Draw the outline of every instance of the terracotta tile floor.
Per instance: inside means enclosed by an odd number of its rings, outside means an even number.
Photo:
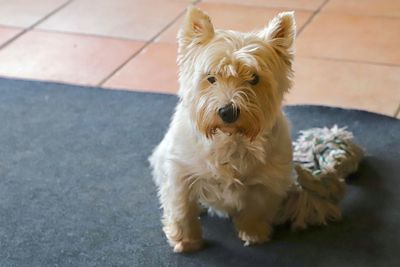
[[[15,37],[22,32],[22,29],[7,27],[0,26],[0,47],[4,45],[13,38]]]
[[[295,10],[298,28],[295,86],[286,98],[287,104],[320,104],[368,110],[400,118],[400,2],[395,0],[229,0],[37,0],[0,0],[0,76],[4,77],[59,81],[69,83],[99,86],[106,88],[167,93],[177,93],[176,43],[175,37],[186,7],[194,3],[209,13],[217,27],[241,30],[251,30],[263,27],[275,13],[285,10]]]

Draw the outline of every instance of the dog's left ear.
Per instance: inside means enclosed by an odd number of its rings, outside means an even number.
[[[296,34],[296,25],[295,21],[294,12],[284,12],[280,13],[270,21],[267,27],[259,33],[259,36],[275,47],[280,48],[286,50],[291,50],[294,43],[295,38]]]
[[[179,46],[182,48],[188,45],[193,42],[197,44],[205,43],[212,39],[214,35],[214,28],[208,15],[199,9],[195,7],[189,7],[186,15],[185,20],[181,28],[178,33],[178,38]]]

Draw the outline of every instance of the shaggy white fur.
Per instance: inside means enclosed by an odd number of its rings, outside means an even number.
[[[278,210],[286,196],[295,183],[291,175],[293,170],[292,155],[292,147],[287,120],[281,110],[282,98],[291,86],[293,50],[295,35],[295,24],[293,11],[281,13],[272,20],[266,28],[258,32],[243,33],[232,31],[215,30],[209,17],[197,8],[189,8],[185,21],[178,35],[179,47],[178,53],[179,77],[180,86],[179,93],[180,100],[177,106],[167,133],[150,158],[155,182],[158,186],[160,202],[163,210],[163,228],[169,242],[176,252],[184,252],[200,249],[202,245],[201,228],[199,220],[200,204],[232,218],[239,235],[246,245],[262,243],[270,239],[273,224],[276,219]],[[224,119],[220,109],[227,106],[232,109],[229,119]]]

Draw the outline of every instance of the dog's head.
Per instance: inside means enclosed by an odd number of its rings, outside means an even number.
[[[295,24],[293,12],[280,13],[270,21],[267,27],[260,31],[247,33],[225,30],[215,30],[209,17],[203,12],[196,8],[190,8],[187,13],[185,21],[178,35],[179,48],[178,57],[180,86],[179,95],[183,104],[189,108],[190,114],[195,127],[209,138],[219,131],[231,134],[239,133],[253,139],[261,132],[273,126],[282,102],[284,93],[288,91],[291,86],[293,50],[293,44],[295,36]]]

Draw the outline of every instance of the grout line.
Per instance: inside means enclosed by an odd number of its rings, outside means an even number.
[[[306,27],[307,26],[312,22],[316,15],[320,13],[321,9],[329,2],[329,0],[325,0],[313,13],[310,17],[298,31],[297,34],[296,38],[297,37],[303,32],[303,31]]]
[[[63,30],[50,29],[42,28],[35,28],[35,31],[38,32],[51,33],[69,35],[73,35],[85,37],[90,37],[106,39],[110,39],[126,41],[130,41],[141,42],[145,43],[146,41],[147,40],[139,39],[134,39],[132,38],[119,36],[105,35],[93,33],[87,33],[71,31]]]
[[[151,43],[147,42],[145,44],[130,56],[124,61],[116,68],[112,71],[96,84],[97,87],[101,87],[113,76],[120,70],[131,60],[144,50],[144,49]]]
[[[260,8],[265,9],[272,9],[283,10],[279,12],[281,12],[286,10],[288,11],[292,10],[296,11],[312,13],[316,11],[312,8],[305,8],[289,6],[281,5],[283,6],[277,5],[269,5],[255,4],[257,3],[251,4],[244,4],[237,2],[232,3],[228,1],[220,2],[219,1],[215,2],[204,2],[203,0],[199,0],[195,3],[197,4],[201,2],[204,3],[220,5],[232,5],[242,7]]]
[[[394,114],[394,116],[396,119],[398,115],[399,117],[400,113],[400,103],[396,110]]]
[[[311,8],[309,9],[282,5],[282,6],[276,5],[278,6],[273,5],[269,5],[251,4],[244,4],[237,2],[232,3],[232,2],[205,2],[202,0],[200,0],[195,3],[197,4],[201,3],[215,5],[221,5],[221,6],[225,5],[243,7],[253,8],[262,9],[278,10],[278,12],[291,11],[295,11],[312,13],[316,11]]]
[[[360,60],[356,60],[341,58],[335,58],[320,56],[313,56],[301,55],[297,55],[295,56],[301,58],[316,59],[323,60],[340,62],[353,63],[357,63],[374,65],[390,67],[400,67],[400,64],[386,63],[382,62],[366,61]]]
[[[32,29],[55,14],[68,5],[74,1],[75,0],[70,0],[66,2],[65,3],[54,10],[45,16],[41,19],[39,20],[28,28],[28,29]]]
[[[24,28],[23,30],[11,38],[1,45],[0,46],[0,50],[1,50],[17,39],[28,31],[26,29],[25,30]]]
[[[4,48],[23,35],[29,31],[33,29],[39,24],[43,22],[43,21],[47,19],[51,16],[55,14],[68,5],[75,0],[70,0],[66,2],[52,11],[48,14],[34,23],[28,27],[24,29],[19,33],[10,39],[0,46],[0,50]]]
[[[398,20],[400,17],[396,16],[386,15],[382,15],[366,14],[358,13],[354,12],[354,13],[349,12],[331,11],[327,10],[329,11],[324,11],[324,14],[332,15],[351,16],[357,16],[366,17],[374,19],[385,19],[394,20]]]
[[[137,55],[140,53],[152,43],[156,38],[176,21],[184,14],[184,10],[183,12],[179,13],[177,17],[175,18],[169,23],[158,33],[145,43],[140,49],[135,52],[129,57],[119,66],[109,74],[96,85],[98,86],[102,86],[115,74],[120,70],[131,60]]]
[[[184,10],[179,13],[176,17],[165,26],[149,40],[137,51],[135,52],[129,57],[119,66],[115,69],[98,83],[97,86],[101,87],[113,76],[120,70],[131,60],[140,53],[146,48],[173,24],[182,16],[186,13],[186,7]],[[202,1],[201,0],[197,0],[190,4],[191,5],[195,5]]]
[[[10,25],[4,24],[0,24],[0,27],[3,28],[7,28],[17,30],[22,30],[25,28],[21,26]]]

